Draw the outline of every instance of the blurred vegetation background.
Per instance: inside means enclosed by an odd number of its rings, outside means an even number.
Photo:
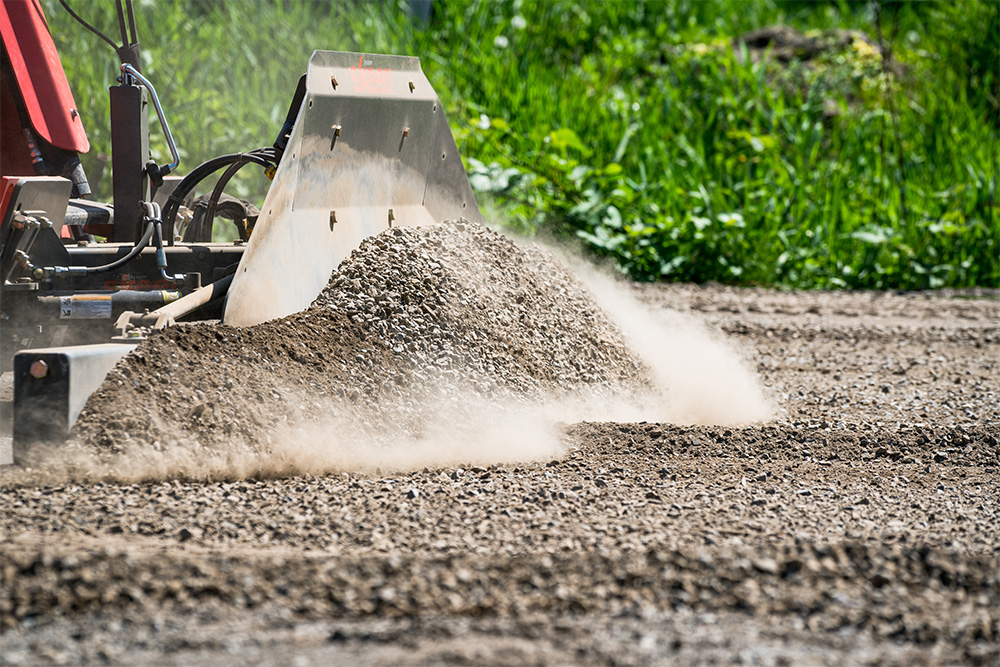
[[[269,145],[279,129],[298,79],[314,49],[417,55],[443,102],[482,208],[491,221],[522,233],[574,239],[636,280],[712,281],[808,288],[875,288],[1000,287],[1000,4],[994,0],[956,0],[951,2],[728,0],[434,0],[429,19],[415,17],[411,1],[227,0],[137,0],[144,71],[157,88],[182,155],[181,174],[212,156]],[[112,49],[72,20],[56,0],[42,1],[93,147],[83,161],[101,199],[110,199],[110,169],[100,176],[110,145],[107,90],[119,70]],[[82,17],[112,36],[117,34],[113,0],[66,0]],[[230,194],[260,200],[268,184],[261,175],[236,181]],[[157,134],[153,152],[162,162],[168,151]]]

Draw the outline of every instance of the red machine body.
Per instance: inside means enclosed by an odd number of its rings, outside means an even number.
[[[5,59],[10,66],[3,69],[13,75],[14,82],[5,82],[3,96],[18,94],[33,132],[44,141],[58,148],[79,153],[87,152],[90,146],[68,82],[38,0],[1,0],[0,5],[0,35],[3,43]],[[20,129],[21,121],[15,116],[8,118],[7,111],[16,112],[11,100],[4,100],[3,106],[4,116],[2,124],[4,129],[3,153],[5,158],[10,146],[6,140],[8,129]],[[23,149],[26,142],[22,135],[20,143]],[[3,175],[10,174],[4,168]]]

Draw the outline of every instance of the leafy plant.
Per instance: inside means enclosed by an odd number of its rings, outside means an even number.
[[[715,281],[809,288],[907,288],[1000,286],[1000,206],[998,196],[1000,30],[1000,8],[990,0],[955,3],[882,3],[713,0],[602,2],[595,0],[456,0],[436,3],[429,24],[409,16],[406,3],[334,3],[285,0],[162,1],[137,3],[147,75],[156,83],[187,169],[212,156],[270,144],[278,130],[297,80],[313,48],[417,54],[443,101],[481,205],[498,223],[528,234],[545,233],[577,241],[637,280]],[[84,162],[91,174],[98,169],[97,153],[109,151],[106,90],[118,72],[112,51],[72,21],[55,0],[43,2],[94,149]],[[820,46],[779,58],[778,47],[752,48],[737,38],[750,30],[780,23]],[[114,27],[113,3],[71,2],[90,21],[106,30]],[[234,184],[240,196],[262,196],[268,182],[258,176]],[[153,152],[167,154],[157,134]],[[96,192],[109,197],[110,178]]]

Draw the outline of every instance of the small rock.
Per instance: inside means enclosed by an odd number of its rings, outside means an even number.
[[[178,538],[181,542],[185,542],[189,540],[197,538],[201,536],[201,530],[197,528],[191,529],[186,527],[181,529],[178,533]]]
[[[779,567],[777,562],[771,558],[760,558],[752,561],[753,566],[759,571],[764,573],[773,575],[778,573]]]

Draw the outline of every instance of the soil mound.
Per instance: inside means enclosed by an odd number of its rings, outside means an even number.
[[[142,343],[116,367],[86,406],[74,430],[74,444],[117,453],[138,442],[156,449],[198,446],[230,451],[268,447],[276,430],[336,416],[367,434],[393,432],[419,433],[430,417],[468,402],[528,402],[582,392],[599,395],[643,391],[646,370],[628,349],[619,330],[589,298],[583,286],[548,253],[536,247],[522,248],[482,225],[461,221],[421,228],[396,228],[366,240],[333,274],[328,286],[307,311],[251,328],[239,329],[219,324],[201,324],[172,328]]]

